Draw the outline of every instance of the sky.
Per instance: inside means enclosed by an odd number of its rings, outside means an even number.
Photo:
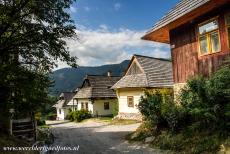
[[[107,64],[112,64],[119,63],[127,59],[131,59],[133,54],[139,54],[149,56],[164,58],[170,58],[170,53],[169,46],[166,44],[141,40],[141,37],[164,15],[180,0],[76,0],[76,2],[72,4],[68,11],[75,23],[76,27],[76,33],[78,36],[79,40],[74,39],[66,40],[71,55],[78,57],[77,64],[80,66],[97,66]],[[62,62],[58,62],[58,69],[69,66]]]

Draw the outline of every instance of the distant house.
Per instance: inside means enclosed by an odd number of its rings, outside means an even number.
[[[74,97],[76,103],[74,108],[78,110],[83,109],[85,109],[91,112],[93,116],[111,116],[113,111],[113,109],[117,102],[116,93],[110,88],[121,78],[116,76],[112,76],[109,72],[107,76],[97,75],[87,75],[85,78],[81,87],[77,93]],[[70,102],[69,105],[71,105]]]
[[[160,42],[170,44],[171,48],[173,66],[174,86],[174,91],[176,95],[184,85],[187,80],[191,77],[195,75],[201,75],[208,76],[216,71],[226,57],[229,56],[230,46],[230,0],[182,0],[172,9],[158,22],[155,25],[142,39],[152,41]]]
[[[131,60],[128,68],[124,76],[114,85],[113,85],[112,89],[115,89],[118,98],[119,104],[119,112],[118,117],[124,119],[141,119],[141,116],[138,109],[138,106],[140,98],[144,93],[145,90],[158,89],[166,88],[167,89],[171,89],[173,85],[172,66],[170,61],[169,60],[150,57],[138,55],[134,55]]]
[[[76,93],[70,92],[64,92],[60,94],[59,99],[55,105],[52,107],[55,107],[57,112],[57,120],[64,120],[66,117],[71,107],[72,106],[68,106],[67,104],[72,101],[75,94]]]

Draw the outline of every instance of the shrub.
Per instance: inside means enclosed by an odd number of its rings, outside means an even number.
[[[219,70],[210,77],[211,78],[206,79],[202,77],[197,77],[192,79],[187,82],[187,86],[182,90],[181,97],[181,104],[190,117],[190,126],[195,130],[207,129],[208,128],[212,130],[216,130],[222,133],[230,131],[230,73],[230,67],[225,66]]]
[[[157,91],[153,94],[149,93],[150,92],[145,92],[145,96],[141,97],[138,107],[142,115],[144,115],[145,120],[146,120],[153,124],[154,125],[156,125],[158,129],[161,127],[166,127],[167,123],[166,119],[164,118],[162,113],[163,101],[163,95],[159,92],[161,91]]]
[[[37,112],[35,115],[35,119],[37,123],[38,126],[41,126],[46,124],[45,121],[45,120],[42,116],[41,112]]]
[[[119,103],[117,102],[114,103],[113,112],[112,110],[113,117],[117,116],[119,111]]]
[[[51,112],[47,114],[45,118],[47,119],[45,120],[55,120],[57,115],[56,113]]]
[[[70,113],[67,115],[67,119],[71,121],[75,121],[80,122],[83,120],[91,117],[91,115],[89,111],[82,109],[81,110],[75,111],[68,112]]]

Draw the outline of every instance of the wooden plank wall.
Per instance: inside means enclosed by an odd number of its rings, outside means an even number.
[[[172,54],[174,83],[183,83],[191,77],[197,74],[208,76],[214,72],[218,69],[222,62],[229,54],[229,49],[227,43],[227,34],[225,24],[225,20],[224,15],[225,17],[226,12],[230,11],[229,7],[224,6],[226,8],[221,8],[201,17],[200,18],[182,26],[177,28],[170,31],[170,41]],[[199,48],[198,40],[197,35],[197,25],[215,16],[219,16],[219,26],[221,45],[221,52],[209,55],[203,56],[198,56]]]

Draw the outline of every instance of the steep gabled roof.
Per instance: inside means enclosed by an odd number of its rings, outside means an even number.
[[[182,0],[174,7],[164,16],[157,22],[149,32],[153,31],[162,27],[179,18],[185,15],[186,14],[210,1],[211,0]]]
[[[87,75],[85,79],[84,80],[82,87],[77,93],[74,97],[75,98],[107,98],[116,97],[116,96],[115,92],[111,89],[110,88],[121,78],[117,76],[111,76],[93,75]]]
[[[52,107],[61,108],[66,107],[68,102],[74,97],[75,93],[71,92],[64,92],[60,94],[59,99],[55,105]]]
[[[170,41],[169,32],[170,30],[186,23],[192,22],[193,20],[202,15],[214,9],[224,5],[229,5],[226,3],[230,3],[230,1],[228,0],[180,0],[178,4],[174,7],[164,16],[154,25],[152,29],[145,34],[141,39],[155,41],[165,43],[169,43]]]
[[[112,89],[127,88],[132,88],[136,87],[138,88],[157,87],[172,87],[173,83],[172,69],[172,65],[170,61],[169,60],[151,57],[144,56],[140,55],[134,55],[130,63],[129,67],[131,67],[131,63],[133,63],[135,58],[139,64],[144,71],[143,73],[133,74],[127,74],[128,69],[125,76],[120,79],[115,85],[113,85]]]

